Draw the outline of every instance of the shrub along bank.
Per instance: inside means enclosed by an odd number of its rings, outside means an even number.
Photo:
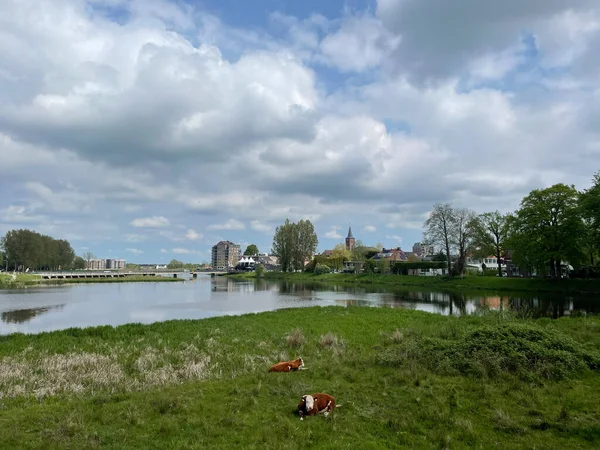
[[[599,371],[600,319],[594,317],[529,320],[518,320],[509,314],[496,313],[483,316],[448,317],[400,309],[347,307],[315,307],[283,310],[243,316],[67,330],[28,336],[21,334],[0,337],[0,440],[6,448],[331,448],[595,448],[600,437],[600,377]],[[327,418],[320,416],[300,422],[294,410],[302,394],[320,391],[331,393],[342,406]],[[271,363],[303,356],[307,370],[291,373],[266,373]]]

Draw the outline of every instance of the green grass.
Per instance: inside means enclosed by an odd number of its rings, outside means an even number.
[[[442,290],[457,290],[466,291],[470,290],[505,291],[555,292],[574,293],[600,293],[600,280],[594,279],[564,279],[556,280],[532,278],[522,278],[492,277],[468,275],[463,278],[457,277],[450,279],[443,277],[433,277],[369,274],[326,274],[316,275],[312,273],[294,273],[268,272],[263,275],[265,279],[277,279],[302,282],[311,282],[343,284],[377,284],[394,286],[419,287]],[[227,275],[235,278],[248,279],[257,278],[254,272],[240,274]]]
[[[86,278],[46,279],[42,279],[40,275],[18,274],[16,280],[13,280],[11,276],[4,273],[0,274],[0,288],[20,288],[29,286],[46,285],[76,284],[87,283],[112,283],[135,282],[171,282],[184,281],[184,278],[176,278],[160,276],[152,276],[132,275],[123,277],[107,278]]]
[[[230,317],[68,330],[34,335],[18,334],[0,337],[0,440],[5,448],[247,448],[251,449],[316,448],[336,449],[423,448],[542,448],[546,449],[595,448],[600,437],[600,376],[598,368],[600,341],[600,319],[595,317],[529,320],[518,320],[509,314],[451,317],[391,308],[315,307]],[[302,394],[325,390],[343,406],[327,418],[318,415],[300,422],[294,410]],[[266,373],[272,362],[303,356],[308,370],[284,374]]]

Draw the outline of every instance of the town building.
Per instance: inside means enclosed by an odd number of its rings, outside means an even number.
[[[348,234],[345,240],[346,250],[351,251],[353,251],[355,246],[355,239],[352,234],[351,226],[349,226]]]
[[[240,246],[229,241],[221,241],[212,247],[212,258],[211,258],[213,270],[226,270],[237,265],[240,259],[240,254],[241,250]]]
[[[94,258],[89,260],[84,261],[84,268],[87,270],[106,270],[104,269],[119,270],[124,269],[126,261],[123,259],[112,259]]]
[[[435,254],[435,250],[433,245],[426,244],[422,242],[418,242],[413,245],[412,250],[415,255],[419,257],[423,257],[434,256]]]

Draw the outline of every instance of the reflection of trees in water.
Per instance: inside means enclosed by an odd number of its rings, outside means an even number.
[[[223,276],[216,276],[211,278],[211,290],[214,292],[243,292],[266,291],[277,289],[278,284],[269,283],[263,279],[259,279],[252,281],[244,280],[242,281]]]
[[[311,283],[288,281],[270,281],[262,279],[251,282],[241,282],[225,277],[215,277],[211,279],[214,291],[242,292],[247,291],[277,291],[282,295],[291,295],[300,299],[315,299],[315,292],[333,292],[350,294],[358,299],[341,299],[337,302],[349,306],[367,306],[375,304],[395,308],[418,308],[418,304],[430,304],[435,306],[434,310],[442,314],[466,315],[477,310],[484,311],[488,310],[511,311],[525,317],[559,317],[569,314],[573,311],[579,310],[600,313],[600,304],[589,298],[576,298],[552,294],[536,295],[518,294],[520,295],[501,294],[497,295],[467,294],[460,292],[452,292],[401,290],[387,286],[345,285],[328,285],[320,283]],[[386,294],[369,298],[369,294]]]
[[[31,320],[35,317],[48,312],[52,310],[63,310],[64,304],[54,306],[38,308],[25,309],[2,312],[0,315],[1,320],[6,323],[14,323],[19,324],[27,322]]]
[[[304,283],[288,282],[285,281],[280,283],[279,288],[279,294],[290,294],[296,297],[307,299],[312,299],[315,291],[320,290],[322,291],[324,289],[317,289],[315,284],[308,283]]]

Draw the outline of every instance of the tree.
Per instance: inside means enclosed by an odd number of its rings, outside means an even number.
[[[514,259],[542,271],[546,267],[551,277],[558,278],[561,273],[561,261],[568,261],[573,263],[581,257],[580,245],[584,230],[584,225],[578,203],[579,194],[574,187],[561,184],[557,184],[545,189],[532,191],[522,200],[520,207],[511,223],[514,228],[509,244],[514,251]]]
[[[257,256],[259,253],[258,247],[254,244],[249,244],[244,252],[245,257],[246,256]]]
[[[297,245],[295,253],[295,270],[303,270],[306,259],[312,259],[318,245],[318,239],[312,223],[308,220],[300,220],[296,226],[297,234]]]
[[[455,213],[450,203],[441,204],[437,203],[434,207],[424,225],[425,229],[424,236],[424,241],[428,244],[441,246],[445,251],[447,265],[448,275],[451,276],[451,247],[456,239],[456,220]]]
[[[293,255],[293,249],[295,245],[294,238],[294,224],[289,221],[287,218],[283,225],[277,227],[274,233],[272,250],[273,254],[277,256],[283,272],[291,271]]]
[[[90,266],[90,262],[91,260],[96,258],[94,254],[92,252],[88,251],[83,253],[82,257],[86,262],[87,263],[86,267],[88,267]]]
[[[501,259],[504,255],[505,247],[505,243],[509,234],[509,215],[503,215],[497,211],[482,214],[474,218],[471,222],[469,226],[472,232],[473,244],[474,249],[477,255],[483,258],[493,254],[497,259],[498,276],[502,276]]]
[[[465,270],[466,264],[467,253],[470,248],[473,234],[470,225],[473,220],[476,216],[472,210],[465,208],[460,208],[454,210],[454,242],[458,251],[458,258],[456,266],[456,271],[459,275],[463,275]]]
[[[82,257],[78,256],[76,256],[73,261],[72,265],[73,269],[77,270],[84,269],[85,267],[85,261]]]
[[[174,269],[180,269],[184,267],[184,263],[183,262],[176,259],[172,259],[167,265],[167,268],[171,270]]]
[[[600,172],[596,172],[593,178],[593,186],[583,191],[580,196],[580,202],[581,210],[585,223],[585,250],[591,265],[594,265],[594,256],[600,253]]]
[[[296,224],[286,219],[284,224],[277,227],[273,239],[273,252],[279,259],[283,272],[303,269],[305,260],[313,256],[318,244],[318,240],[312,224],[309,220],[302,220]]]

